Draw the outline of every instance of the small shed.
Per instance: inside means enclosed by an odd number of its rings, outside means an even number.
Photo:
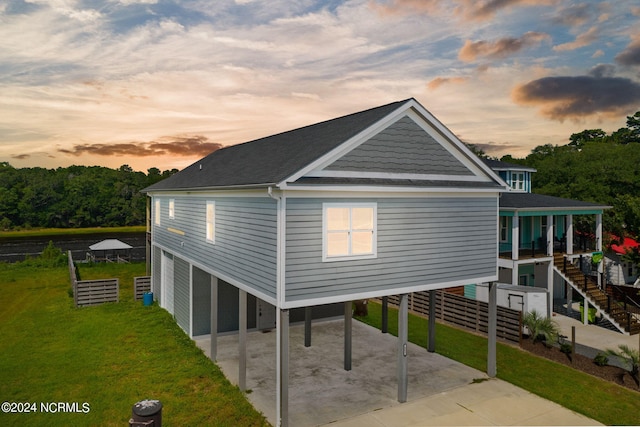
[[[97,262],[103,261],[106,262],[130,262],[132,246],[117,239],[106,239],[90,246],[90,257],[92,261]]]

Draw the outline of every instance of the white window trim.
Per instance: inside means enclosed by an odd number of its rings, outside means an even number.
[[[205,238],[208,243],[215,244],[216,229],[215,225],[216,213],[215,205],[215,201],[206,201],[205,218]],[[210,205],[212,210],[212,217],[210,222],[209,218],[209,209]]]
[[[175,217],[175,199],[170,199],[169,202],[169,217],[170,219],[174,219]]]
[[[515,190],[525,190],[525,173],[523,172],[513,172],[512,175],[512,183],[511,188]]]
[[[161,202],[158,198],[156,201],[155,199],[155,204],[154,221],[155,225],[160,225],[161,223]]]
[[[344,203],[323,203],[322,228],[322,261],[325,262],[343,261],[350,260],[373,259],[377,258],[377,203],[352,203],[346,202]],[[327,221],[327,216],[326,212],[328,208],[373,208],[372,253],[352,255],[328,256],[327,253],[328,248],[327,239],[328,232]],[[351,228],[349,231],[349,240],[351,237]]]

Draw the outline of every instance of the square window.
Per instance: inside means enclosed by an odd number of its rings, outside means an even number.
[[[324,203],[323,208],[323,261],[336,261],[340,260],[373,258],[377,257],[376,236],[376,225],[377,207],[375,203],[355,203],[351,204],[343,203]]]

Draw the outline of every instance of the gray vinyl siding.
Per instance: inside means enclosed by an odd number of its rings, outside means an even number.
[[[336,170],[399,173],[461,175],[474,175],[462,163],[409,117],[404,117],[327,167],[326,170]]]
[[[188,262],[176,256],[174,259],[174,314],[177,324],[190,336],[190,266]]]
[[[173,253],[194,263],[206,266],[219,273],[274,298],[276,294],[277,203],[272,198],[235,198],[197,197],[177,194],[170,197],[153,197],[161,200],[161,225],[153,224],[153,238],[155,243],[169,249]],[[215,201],[215,243],[206,242],[206,201]],[[175,218],[170,219],[168,215],[169,199],[175,199]]]
[[[464,197],[450,198],[435,198],[403,199],[357,199],[357,202],[377,202],[377,258],[363,260],[322,262],[322,202],[345,202],[345,199],[287,199],[286,250],[286,300],[290,301],[346,295],[368,292],[384,292],[391,295],[394,289],[410,287],[422,288],[452,281],[467,280],[473,284],[477,278],[497,275],[497,197]]]
[[[192,335],[195,336],[210,334],[211,296],[211,276],[206,272],[194,266],[192,270],[193,294],[193,314],[193,328]]]

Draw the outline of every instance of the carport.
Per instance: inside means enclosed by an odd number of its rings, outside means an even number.
[[[400,404],[397,398],[397,354],[398,338],[357,321],[352,323],[352,370],[344,370],[343,361],[344,320],[328,320],[313,323],[311,346],[305,347],[305,328],[303,324],[292,325],[289,330],[289,426],[312,426],[325,424]],[[469,384],[480,378],[488,378],[485,374],[408,342],[406,349],[409,360],[407,374],[408,386],[407,401],[438,394]],[[276,402],[276,331],[266,332],[248,332],[246,342],[246,379],[247,397],[254,406],[265,415],[272,425],[277,425]],[[239,372],[238,335],[218,336],[217,363],[232,383],[239,384]],[[210,340],[202,336],[196,343],[210,357]]]
[[[275,425],[319,425],[365,413],[384,407],[435,394],[472,382],[478,375],[478,371],[435,354],[435,306],[430,312],[428,350],[408,342],[408,318],[407,295],[401,295],[398,316],[398,338],[351,319],[351,302],[346,302],[344,319],[311,322],[309,316],[303,324],[290,325],[281,312],[276,330],[248,332],[246,326],[246,293],[240,291],[240,327],[237,335],[217,335],[200,337],[197,342],[207,355],[221,367],[227,377],[244,391],[249,389],[248,399]],[[491,282],[489,294],[489,342],[486,378],[496,376],[496,285]],[[383,324],[385,321],[386,304],[383,304]],[[213,300],[212,313],[217,304]],[[213,324],[211,330],[218,330]]]

